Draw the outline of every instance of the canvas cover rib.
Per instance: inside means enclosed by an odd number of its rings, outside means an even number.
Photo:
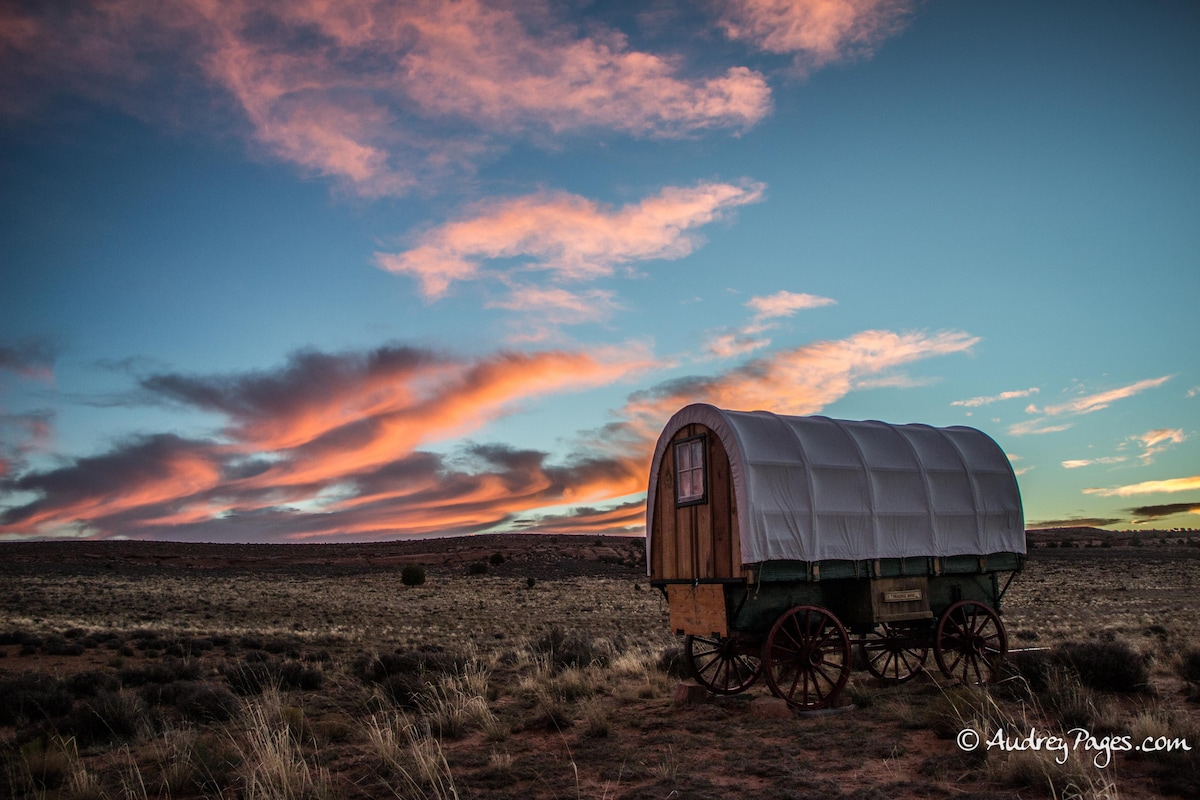
[[[723,410],[707,404],[693,404],[678,411],[661,432],[652,461],[647,502],[647,555],[649,560],[660,468],[673,436],[684,427],[698,422],[716,434],[728,455],[744,565],[773,560],[813,561],[1026,553],[1024,518],[1018,486],[1009,460],[997,444],[983,432],[964,426],[940,428],[917,424],[896,425],[882,422],[835,420],[821,416],[785,416],[763,411],[746,412]]]

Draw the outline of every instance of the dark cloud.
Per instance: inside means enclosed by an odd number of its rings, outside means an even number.
[[[609,507],[578,507],[568,514],[544,516],[517,520],[513,526],[527,532],[552,533],[643,533],[645,523],[645,500],[636,500]]]
[[[57,518],[70,517],[76,522],[112,515],[132,504],[146,504],[147,500],[168,496],[187,496],[186,485],[189,470],[209,468],[216,471],[217,459],[210,443],[184,439],[171,433],[132,439],[106,454],[78,459],[65,466],[0,482],[0,491],[37,493],[41,497],[27,504],[8,509],[0,518],[0,526],[9,526],[50,515]]]
[[[426,349],[398,346],[386,346],[363,353],[328,354],[315,351],[301,351],[291,354],[282,368],[274,371],[258,371],[228,376],[199,376],[168,373],[153,375],[141,381],[142,387],[155,394],[205,410],[222,412],[237,420],[247,422],[259,419],[293,415],[307,408],[323,405],[346,391],[348,386],[361,386],[377,379],[404,381],[421,368],[446,360]]]
[[[1028,521],[1025,526],[1031,530],[1047,528],[1082,527],[1098,527],[1126,523],[1127,520],[1119,518],[1093,518],[1080,517],[1066,519],[1050,520]]]
[[[58,349],[47,340],[38,338],[30,338],[10,343],[0,342],[0,370],[11,371],[26,377],[40,377],[48,375],[55,361]]]
[[[1144,506],[1128,509],[1128,513],[1138,519],[1157,519],[1190,512],[1200,512],[1200,501]]]

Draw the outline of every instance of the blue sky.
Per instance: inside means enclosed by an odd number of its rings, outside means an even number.
[[[1193,310],[1200,290],[1200,11],[1191,3],[808,2],[616,3],[284,3],[267,13],[252,3],[178,0],[148,8],[132,2],[10,6],[0,14],[0,538],[118,537],[223,541],[341,540],[497,530],[641,532],[649,455],[664,420],[685,403],[982,428],[1014,460],[1029,523],[1194,528],[1200,505],[1200,324]]]

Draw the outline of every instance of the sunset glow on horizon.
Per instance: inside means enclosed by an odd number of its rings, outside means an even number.
[[[1013,459],[1029,526],[1200,527],[1200,101],[1200,9],[1191,4],[718,0],[712,4],[347,0],[338,4],[114,0],[0,8],[0,539],[121,538],[216,542],[351,541],[494,531],[642,534],[649,461],[662,424],[683,405],[978,427]]]

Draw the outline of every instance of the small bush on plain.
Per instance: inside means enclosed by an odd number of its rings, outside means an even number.
[[[401,572],[401,580],[403,585],[408,586],[418,586],[424,584],[426,577],[426,570],[424,566],[416,564],[409,564],[404,566]]]

